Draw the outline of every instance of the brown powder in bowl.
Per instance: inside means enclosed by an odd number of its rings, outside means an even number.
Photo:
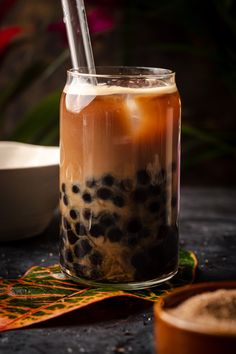
[[[210,331],[216,331],[225,334],[236,335],[236,289],[228,290],[222,289],[210,292],[206,292],[193,296],[186,300],[176,307],[167,311],[171,314],[181,320],[184,320],[190,322],[203,330]]]

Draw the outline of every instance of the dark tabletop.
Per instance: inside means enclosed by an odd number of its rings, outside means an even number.
[[[125,298],[114,298],[87,307],[71,313],[25,329],[6,332],[0,334],[0,354],[11,354],[15,353],[30,354],[60,354],[65,353],[114,354],[118,353],[135,354],[154,354],[153,337],[153,317],[152,304],[140,300]],[[228,189],[194,189],[186,188],[182,190],[180,228],[180,244],[187,249],[192,249],[196,254],[199,262],[195,281],[236,280],[236,190]],[[13,278],[23,274],[30,267],[34,265],[48,265],[58,263],[58,218],[56,214],[51,224],[44,234],[33,238],[15,242],[0,244],[0,277]]]

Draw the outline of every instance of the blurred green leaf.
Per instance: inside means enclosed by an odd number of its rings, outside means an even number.
[[[46,97],[37,105],[33,109],[27,113],[20,124],[16,128],[10,138],[13,140],[29,143],[42,144],[40,143],[51,144],[56,142],[52,140],[58,136],[59,116],[59,104],[61,92],[56,91],[52,93]]]
[[[226,154],[232,155],[236,158],[236,148],[233,146],[225,142],[212,134],[205,132],[194,127],[193,126],[184,124],[183,126],[182,124],[182,133],[189,136],[193,137],[209,145],[213,145],[216,149],[217,148]]]
[[[29,66],[15,81],[11,81],[9,85],[0,93],[0,109],[1,113],[4,111],[10,101],[12,100],[26,89],[41,75],[43,70],[45,69],[46,65],[41,62],[35,62]],[[4,116],[0,114],[0,121],[3,120]]]

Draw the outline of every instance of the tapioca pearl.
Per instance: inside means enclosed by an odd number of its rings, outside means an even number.
[[[67,238],[69,242],[71,245],[75,244],[78,240],[78,236],[71,230],[68,230],[67,233]]]
[[[146,188],[138,188],[133,191],[132,196],[133,201],[140,204],[140,203],[144,203],[147,199],[148,198],[148,194]]]
[[[174,209],[177,205],[177,200],[178,202],[177,196],[173,195],[175,196],[172,196],[171,203],[171,205]]]
[[[102,183],[103,185],[111,187],[114,183],[115,182],[115,178],[110,174],[107,174],[103,176],[102,179]]]
[[[121,195],[117,195],[113,197],[112,200],[115,206],[120,207],[118,208],[122,208],[125,204],[125,201],[123,197]]]
[[[99,220],[100,224],[104,226],[105,227],[109,227],[114,225],[116,221],[116,220],[113,214],[108,213],[104,213],[100,216]]]
[[[92,201],[92,197],[90,193],[86,192],[82,195],[82,197],[85,203],[91,203]]]
[[[99,188],[97,191],[97,197],[103,200],[107,200],[111,198],[112,196],[112,191],[110,189],[103,187],[105,188],[101,187],[103,188]]]
[[[83,208],[83,216],[85,220],[90,220],[92,217],[92,212],[89,208],[85,208],[84,210]]]
[[[71,250],[66,250],[65,255],[65,260],[68,262],[72,263],[73,261],[73,255]]]
[[[77,262],[76,264],[74,261],[73,265],[73,269],[75,273],[78,276],[82,276],[80,277],[84,276],[87,270],[87,267],[86,266],[81,264]]]
[[[91,236],[96,237],[103,236],[105,232],[104,227],[100,224],[93,224],[91,227],[89,232]]]
[[[138,233],[138,237],[142,239],[144,238],[148,238],[151,234],[150,230],[146,227],[143,227]]]
[[[156,201],[154,201],[150,203],[148,207],[148,210],[152,213],[158,213],[160,209],[160,203]]]
[[[76,194],[80,193],[80,188],[78,184],[73,184],[72,187],[72,192]]]
[[[65,183],[62,183],[61,185],[61,189],[64,194],[66,191],[66,187]]]
[[[151,184],[150,186],[149,184],[148,190],[148,194],[151,196],[159,196],[161,193],[161,189],[160,185],[156,184],[155,185]]]
[[[94,253],[89,256],[89,259],[92,264],[96,266],[101,265],[103,260],[102,254],[97,251],[94,252]]]
[[[120,241],[123,236],[123,232],[118,228],[111,228],[107,233],[107,235],[108,239],[112,242],[116,242]]]
[[[97,183],[97,182],[94,178],[90,178],[92,179],[88,179],[86,182],[86,186],[89,188],[93,188],[96,187]]]
[[[87,254],[91,252],[92,248],[91,244],[90,243],[87,239],[82,239],[80,242],[81,247],[83,250],[84,254]]]
[[[139,239],[135,236],[130,235],[127,239],[127,244],[130,246],[135,246],[137,245],[139,240],[137,240]]]
[[[112,214],[116,223],[117,222],[119,221],[121,216],[117,213],[115,212]]]
[[[79,212],[75,209],[71,209],[69,213],[70,217],[74,220],[76,220],[79,216]]]
[[[132,191],[133,187],[133,183],[132,179],[127,178],[122,180],[121,179],[120,185],[121,189],[127,192],[128,192]]]
[[[91,252],[92,248],[92,247],[88,241],[89,240],[81,240],[81,242],[80,243],[75,245],[74,249],[74,253],[78,258],[82,258],[89,254]]]
[[[75,226],[75,232],[76,230],[77,235],[81,236],[85,236],[87,234],[85,226],[81,223],[76,223]]]
[[[69,200],[67,194],[64,194],[63,198],[63,202],[65,206],[68,206],[69,202]]]
[[[62,219],[62,223],[65,229],[66,230],[70,230],[71,228],[71,226],[68,220],[64,217]]]
[[[137,173],[137,183],[141,185],[147,185],[150,181],[150,177],[148,173],[145,169],[141,169],[143,170],[139,170]]]
[[[135,233],[139,231],[141,228],[142,230],[142,223],[140,219],[141,218],[135,217],[130,219],[129,220],[127,226],[127,231],[130,233]]]

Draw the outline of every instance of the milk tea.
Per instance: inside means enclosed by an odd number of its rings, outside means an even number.
[[[178,264],[178,225],[180,134],[180,101],[178,92],[173,82],[164,85],[161,80],[135,80],[127,79],[128,83],[115,79],[105,84],[84,82],[77,74],[76,78],[72,75],[64,90],[61,100],[60,145],[61,154],[60,171],[60,194],[61,228],[60,260],[63,271],[74,279],[93,285],[97,283],[119,285],[123,288],[142,288],[156,284],[171,277],[176,272]]]

